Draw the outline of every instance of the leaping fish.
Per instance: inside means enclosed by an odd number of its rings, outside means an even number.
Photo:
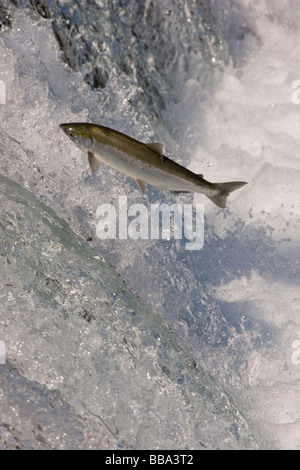
[[[205,180],[201,174],[196,174],[172,160],[164,155],[164,145],[160,143],[144,143],[113,129],[90,123],[63,123],[59,127],[75,145],[88,154],[88,162],[93,173],[97,170],[101,162],[136,180],[140,188],[145,193],[147,183],[175,194],[197,192],[205,195],[219,207],[225,208],[228,196],[232,192],[242,187],[248,183],[239,181],[220,183],[212,183]]]

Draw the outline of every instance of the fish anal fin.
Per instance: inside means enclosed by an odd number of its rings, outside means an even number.
[[[164,149],[164,144],[155,142],[157,143],[146,143],[145,145],[150,149],[158,154],[162,157],[163,157]]]
[[[146,183],[144,181],[137,179],[136,180],[136,181],[141,190],[142,190],[143,194],[145,194],[146,190]]]
[[[88,160],[91,170],[93,173],[99,168],[100,164],[100,163],[92,152],[88,152]]]

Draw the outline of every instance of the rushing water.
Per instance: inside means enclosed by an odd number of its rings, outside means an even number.
[[[0,341],[5,343],[6,364],[1,364],[0,445],[4,448],[155,448],[255,448],[260,447],[299,448],[299,268],[296,255],[299,251],[299,112],[293,94],[292,82],[300,78],[297,66],[299,19],[294,1],[249,3],[245,1],[60,1],[3,1],[0,11],[0,52],[1,56],[0,79],[5,86],[0,107],[1,218],[0,223],[1,294]],[[104,166],[92,176],[85,155],[69,143],[58,130],[59,123],[69,121],[90,121],[110,126],[143,141],[165,141],[167,154],[212,181],[247,180],[249,185],[231,196],[227,210],[220,210],[202,196],[183,195],[178,201],[205,203],[205,241],[202,250],[186,252],[184,240],[100,240],[96,234],[98,204],[110,203],[117,207],[119,196],[127,195],[128,203],[176,202],[175,196],[151,187],[144,197],[134,182]]]

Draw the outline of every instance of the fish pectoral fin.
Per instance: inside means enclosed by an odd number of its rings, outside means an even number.
[[[164,144],[155,142],[157,143],[149,143],[145,144],[148,148],[152,150],[161,156],[163,161],[164,161]]]
[[[88,152],[88,161],[91,169],[93,173],[99,168],[100,164],[100,163],[92,152]]]
[[[136,180],[136,181],[141,190],[142,190],[143,194],[145,194],[146,190],[146,183],[144,181],[137,179]]]

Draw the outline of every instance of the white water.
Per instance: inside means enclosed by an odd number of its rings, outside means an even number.
[[[95,247],[114,264],[129,284],[165,318],[208,371],[234,398],[237,405],[254,428],[260,431],[270,444],[282,449],[300,448],[300,368],[298,355],[300,335],[299,271],[300,205],[299,191],[300,171],[300,106],[292,103],[292,82],[300,79],[299,52],[299,15],[296,2],[265,2],[261,0],[254,3],[244,1],[243,5],[260,44],[240,70],[228,65],[221,83],[213,92],[207,90],[205,101],[200,89],[199,109],[197,103],[197,84],[188,81],[183,103],[177,104],[177,112],[183,112],[182,121],[188,123],[186,134],[200,128],[199,141],[186,151],[191,161],[184,160],[192,170],[202,173],[210,181],[246,180],[249,185],[230,196],[227,211],[221,211],[203,197],[196,195],[194,200],[205,204],[206,224],[205,245],[201,252],[188,256],[177,246],[148,241],[101,242],[95,237],[96,210],[99,203],[116,201],[119,195],[129,194],[133,201],[145,201],[134,184],[105,167],[94,178],[89,173],[86,157],[58,132],[60,122],[87,120],[109,125],[140,139],[156,138],[149,127],[140,125],[127,101],[139,91],[126,88],[123,77],[116,73],[110,80],[104,91],[96,95],[83,83],[82,78],[60,62],[58,47],[52,35],[49,22],[43,20],[33,26],[30,17],[19,12],[12,32],[0,40],[1,58],[0,78],[6,85],[6,105],[0,105],[1,131],[1,171],[19,181],[66,219],[75,231],[86,237],[92,236]],[[51,380],[37,370],[33,378],[51,386]],[[6,343],[8,357],[13,348]]]
[[[243,374],[244,390],[237,402],[244,403],[265,434],[277,439],[279,448],[300,448],[300,293],[299,289],[300,279],[299,261],[300,245],[300,104],[294,104],[292,83],[300,77],[299,53],[300,18],[298,2],[261,2],[243,2],[255,26],[255,32],[261,43],[261,49],[254,53],[242,70],[228,68],[218,89],[205,105],[205,115],[202,141],[191,162],[192,170],[200,167],[209,180],[237,179],[248,181],[248,186],[232,195],[228,208],[243,222],[240,235],[251,243],[242,243],[241,253],[229,262],[228,270],[238,262],[243,271],[243,260],[252,269],[242,275],[226,276],[224,280],[210,281],[209,293],[227,310],[234,305],[235,315],[240,315],[244,320],[264,324],[259,328],[264,346],[253,350],[246,359],[247,365]],[[232,224],[211,208],[208,215],[210,229],[219,239],[228,240],[234,231]],[[272,252],[259,250],[262,231]],[[253,257],[253,263],[246,261]],[[271,333],[272,339],[266,338]]]

